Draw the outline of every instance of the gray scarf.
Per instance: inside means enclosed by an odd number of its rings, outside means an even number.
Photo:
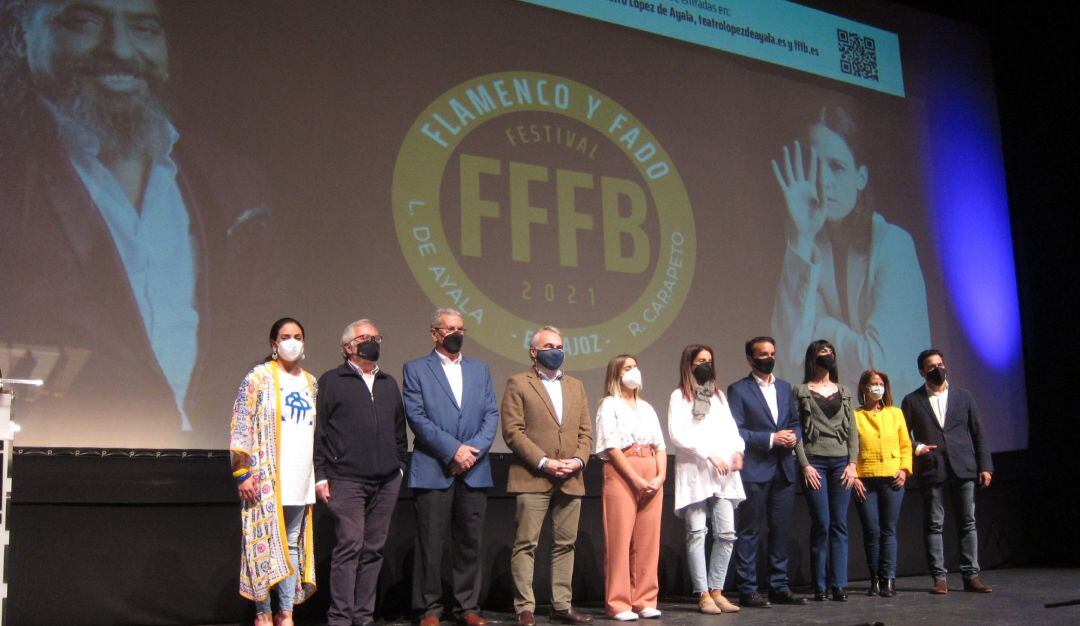
[[[703,385],[698,385],[695,389],[695,394],[693,402],[692,413],[694,419],[699,421],[705,417],[709,412],[711,407],[711,400],[715,393],[715,385],[711,380]]]

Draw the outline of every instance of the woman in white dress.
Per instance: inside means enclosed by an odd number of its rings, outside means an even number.
[[[693,590],[698,596],[700,612],[708,614],[739,611],[739,607],[727,600],[722,593],[735,539],[735,509],[745,496],[739,472],[742,466],[744,443],[739,434],[725,396],[716,383],[712,348],[694,344],[685,348],[680,359],[679,387],[671,393],[668,415],[669,437],[676,449],[675,514],[683,518],[686,526],[686,549]],[[706,571],[705,534],[711,520],[713,541],[709,565]]]

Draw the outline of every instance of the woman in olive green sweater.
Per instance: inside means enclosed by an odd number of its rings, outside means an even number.
[[[795,388],[795,393],[804,435],[796,447],[796,454],[806,482],[805,493],[811,516],[811,563],[816,601],[831,599],[837,601],[846,601],[848,549],[847,515],[859,451],[859,434],[855,424],[851,389],[838,383],[835,348],[827,340],[816,340],[806,350],[804,383]]]

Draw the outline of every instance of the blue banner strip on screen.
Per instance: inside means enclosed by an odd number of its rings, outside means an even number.
[[[894,33],[782,0],[521,0],[529,3],[670,37],[902,97],[904,89],[898,36]]]

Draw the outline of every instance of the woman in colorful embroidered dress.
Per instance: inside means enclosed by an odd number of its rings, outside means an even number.
[[[313,458],[315,414],[316,379],[302,368],[304,332],[300,323],[292,318],[283,318],[274,323],[269,335],[272,354],[247,374],[240,386],[234,406],[230,429],[230,450],[233,473],[243,505],[241,510],[243,542],[240,569],[240,595],[256,602],[256,626],[292,626],[293,605],[309,598],[315,591],[311,512],[315,500]],[[279,612],[272,619],[270,589],[275,590]]]

